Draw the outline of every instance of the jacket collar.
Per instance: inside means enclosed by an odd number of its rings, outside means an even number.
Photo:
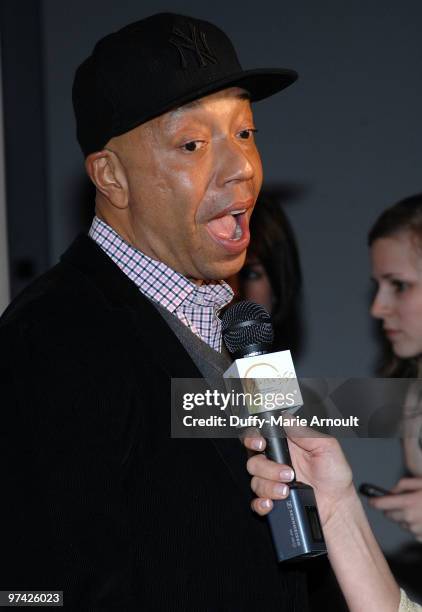
[[[116,312],[117,316],[131,317],[142,343],[143,349],[154,361],[162,366],[171,378],[201,378],[200,372],[178,339],[153,304],[143,296],[136,286],[101,249],[91,238],[84,234],[77,238],[61,258],[62,263],[82,275],[101,292],[108,305]],[[240,444],[228,439],[209,439],[210,442],[230,473],[234,481],[245,497],[245,503],[251,499],[248,475],[246,469],[246,454]]]
[[[76,270],[101,292],[108,305],[119,314],[125,317],[130,316],[142,341],[145,351],[168,372],[170,377],[179,378],[189,378],[202,377],[197,368],[174,334],[150,300],[145,297],[134,284],[102,250],[93,240],[86,235],[80,235],[61,258],[62,263]]]

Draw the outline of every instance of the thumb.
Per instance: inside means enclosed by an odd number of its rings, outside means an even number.
[[[422,478],[411,477],[407,478],[403,478],[398,481],[397,484],[393,487],[392,492],[396,493],[405,492],[409,492],[418,490],[422,489]]]
[[[284,429],[289,440],[304,450],[310,452],[316,451],[322,449],[326,450],[333,442],[338,444],[334,438],[307,426],[293,425],[283,425]]]

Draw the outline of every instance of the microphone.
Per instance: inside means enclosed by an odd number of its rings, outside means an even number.
[[[235,304],[226,310],[221,318],[223,340],[235,363],[225,372],[224,377],[233,378],[234,372],[245,381],[249,378],[255,378],[256,388],[273,390],[294,381],[300,399],[285,406],[284,411],[292,406],[300,406],[302,402],[291,357],[289,351],[271,352],[274,335],[270,316],[262,306],[249,301],[243,301]],[[308,485],[294,480],[289,484],[290,493],[287,499],[274,501],[273,509],[267,516],[278,561],[295,560],[318,556],[327,552],[313,489]],[[292,466],[287,440],[282,429],[274,425],[270,410],[264,406],[260,411],[265,422],[260,431],[267,441],[266,452],[267,457],[277,462]],[[261,355],[266,355],[264,361]],[[283,397],[289,397],[287,392]],[[252,409],[248,406],[249,414]]]

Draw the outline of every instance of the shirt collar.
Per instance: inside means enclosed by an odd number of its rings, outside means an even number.
[[[186,303],[199,307],[212,307],[216,312],[229,303],[233,297],[233,291],[225,281],[203,281],[202,285],[197,285],[178,272],[172,269],[164,263],[153,259],[125,241],[115,230],[102,220],[95,216],[88,234],[136,285],[147,297],[165,307],[172,314]]]

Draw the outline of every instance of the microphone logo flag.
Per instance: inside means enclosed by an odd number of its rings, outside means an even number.
[[[242,388],[245,394],[246,403],[249,414],[253,415],[275,410],[289,410],[289,413],[293,413],[304,404],[290,352],[287,350],[274,353],[270,353],[241,358],[234,361],[224,374],[226,385],[230,387],[237,382]]]

